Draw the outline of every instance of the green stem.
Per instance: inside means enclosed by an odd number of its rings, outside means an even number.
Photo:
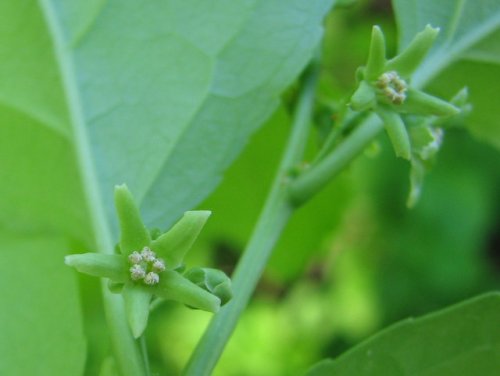
[[[318,153],[311,164],[312,165],[316,165],[323,159],[332,152],[337,143],[337,141],[345,130],[354,126],[359,123],[361,118],[365,117],[365,113],[349,113],[349,110],[345,109],[343,114],[339,117],[339,124],[335,126],[333,130],[329,133],[325,141],[323,146]]]
[[[144,362],[145,370],[147,376],[151,375],[148,352],[146,338],[145,333],[143,333],[140,337],[139,339],[141,351]]]
[[[195,376],[210,375],[235,327],[239,317],[245,308],[267,263],[275,244],[279,238],[293,211],[288,199],[287,186],[288,172],[302,159],[310,127],[310,121],[318,75],[317,60],[306,75],[303,87],[295,114],[291,134],[275,180],[253,233],[244,253],[232,277],[233,288],[235,292],[233,299],[214,316],[193,354],[183,374]]]
[[[73,132],[73,138],[75,157],[81,177],[85,199],[89,212],[96,248],[103,253],[113,253],[114,248],[111,234],[104,210],[92,159],[89,137],[88,136],[72,58],[56,8],[50,0],[39,0],[38,4],[45,21],[53,42],[53,51],[62,80],[62,87],[67,101],[70,124]],[[103,294],[104,306],[110,334],[118,366],[122,374],[126,376],[138,376],[145,375],[144,363],[137,343],[132,336],[126,320],[122,296],[112,294],[103,280],[101,284]]]
[[[359,155],[370,142],[380,133],[383,128],[382,123],[374,116],[370,116],[343,141],[332,153],[327,156],[311,169],[305,171],[292,182],[289,189],[290,199],[295,206],[301,205],[317,193],[334,177],[355,158]]]

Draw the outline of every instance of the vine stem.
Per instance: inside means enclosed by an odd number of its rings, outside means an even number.
[[[246,306],[265,267],[275,244],[294,210],[312,197],[322,189],[366,148],[384,129],[382,122],[373,114],[360,123],[334,150],[322,154],[311,167],[292,179],[289,175],[290,170],[298,165],[301,160],[309,130],[310,118],[314,101],[314,95],[317,79],[319,61],[315,60],[312,68],[307,75],[298,104],[291,135],[273,185],[253,233],[233,276],[233,284],[235,296],[230,303],[215,315],[197,346],[184,372],[186,376],[210,375],[234,329],[239,318]],[[428,59],[414,74],[413,87],[423,87],[433,77],[453,60],[453,56],[443,59],[439,65],[434,64],[433,59]]]
[[[345,167],[368,146],[383,129],[383,124],[376,116],[372,115],[363,122],[360,126],[353,130],[346,140],[337,146],[334,152],[330,153],[319,163],[309,170],[305,171],[293,181],[291,182],[289,191],[290,199],[295,206],[299,206],[308,200],[318,192]]]
[[[316,58],[306,73],[294,117],[291,133],[272,187],[253,233],[232,277],[233,289],[235,293],[233,299],[214,316],[193,354],[184,371],[184,375],[195,376],[210,375],[235,327],[240,316],[247,305],[270,256],[275,244],[288,221],[294,209],[288,198],[288,177],[290,170],[302,160],[309,131],[311,114],[314,103],[315,93],[319,70],[319,58]]]
[[[65,33],[59,19],[56,8],[51,0],[39,0],[38,4],[45,21],[53,42],[53,51],[62,80],[62,86],[69,111],[69,120],[73,135],[72,139],[76,161],[81,178],[86,203],[91,221],[95,245],[98,251],[104,253],[113,253],[114,248],[110,229],[106,217],[91,152],[89,137],[86,130],[86,125],[73,62],[68,43],[65,38]],[[106,316],[109,331],[117,363],[121,374],[125,376],[147,376],[144,360],[140,351],[139,344],[133,338],[126,319],[122,295],[111,293],[105,281],[101,281],[101,285]]]

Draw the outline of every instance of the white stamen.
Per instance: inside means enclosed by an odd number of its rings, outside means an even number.
[[[145,261],[149,262],[153,262],[156,258],[156,254],[148,247],[144,247],[142,251],[141,250],[141,255]]]
[[[163,260],[161,259],[156,259],[153,263],[152,267],[155,272],[161,272],[165,270],[165,265]]]
[[[157,273],[153,272],[149,272],[144,278],[144,282],[149,285],[153,285],[158,283],[159,281],[159,276]]]
[[[133,264],[139,264],[143,259],[143,258],[139,252],[135,251],[128,256],[128,260]]]
[[[146,274],[146,272],[142,266],[137,264],[134,264],[129,270],[131,274],[131,279],[135,281],[145,278]]]

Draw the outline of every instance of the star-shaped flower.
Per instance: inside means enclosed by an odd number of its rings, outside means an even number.
[[[184,257],[193,244],[211,213],[207,211],[189,211],[168,231],[153,238],[141,219],[139,211],[129,190],[125,185],[115,187],[115,203],[119,221],[121,236],[119,244],[120,254],[85,253],[66,256],[65,260],[66,264],[75,267],[78,271],[95,276],[110,279],[110,290],[122,293],[130,327],[135,338],[142,334],[147,324],[151,300],[153,296],[180,302],[194,308],[215,312],[232,297],[230,279],[220,270],[195,268],[188,271],[183,275],[181,271]]]
[[[379,26],[373,26],[369,54],[366,66],[359,69],[357,73],[359,84],[350,101],[351,108],[357,111],[373,110],[382,120],[397,155],[409,160],[411,156],[411,145],[409,136],[400,114],[441,117],[456,115],[460,111],[457,107],[443,100],[412,87],[410,83],[410,77],[426,56],[440,30],[427,25],[423,31],[417,34],[410,44],[400,54],[389,60],[386,59],[385,38]]]

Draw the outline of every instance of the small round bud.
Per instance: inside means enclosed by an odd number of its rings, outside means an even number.
[[[159,276],[157,273],[153,272],[149,272],[144,278],[144,282],[149,285],[153,285],[158,283],[159,281]]]
[[[128,258],[129,262],[133,264],[139,264],[143,259],[143,258],[139,252],[135,251],[128,256]]]
[[[141,255],[144,260],[148,262],[153,262],[156,258],[156,254],[148,247],[144,247],[142,251],[141,250]]]
[[[395,93],[397,94],[393,95],[391,99],[393,103],[394,104],[398,105],[403,103],[406,98],[406,95],[401,93]]]
[[[129,270],[131,274],[131,279],[135,281],[145,278],[146,274],[146,272],[142,266],[137,264],[134,264]]]
[[[165,270],[165,265],[163,260],[161,259],[156,259],[153,263],[152,267],[155,272],[161,272]]]

